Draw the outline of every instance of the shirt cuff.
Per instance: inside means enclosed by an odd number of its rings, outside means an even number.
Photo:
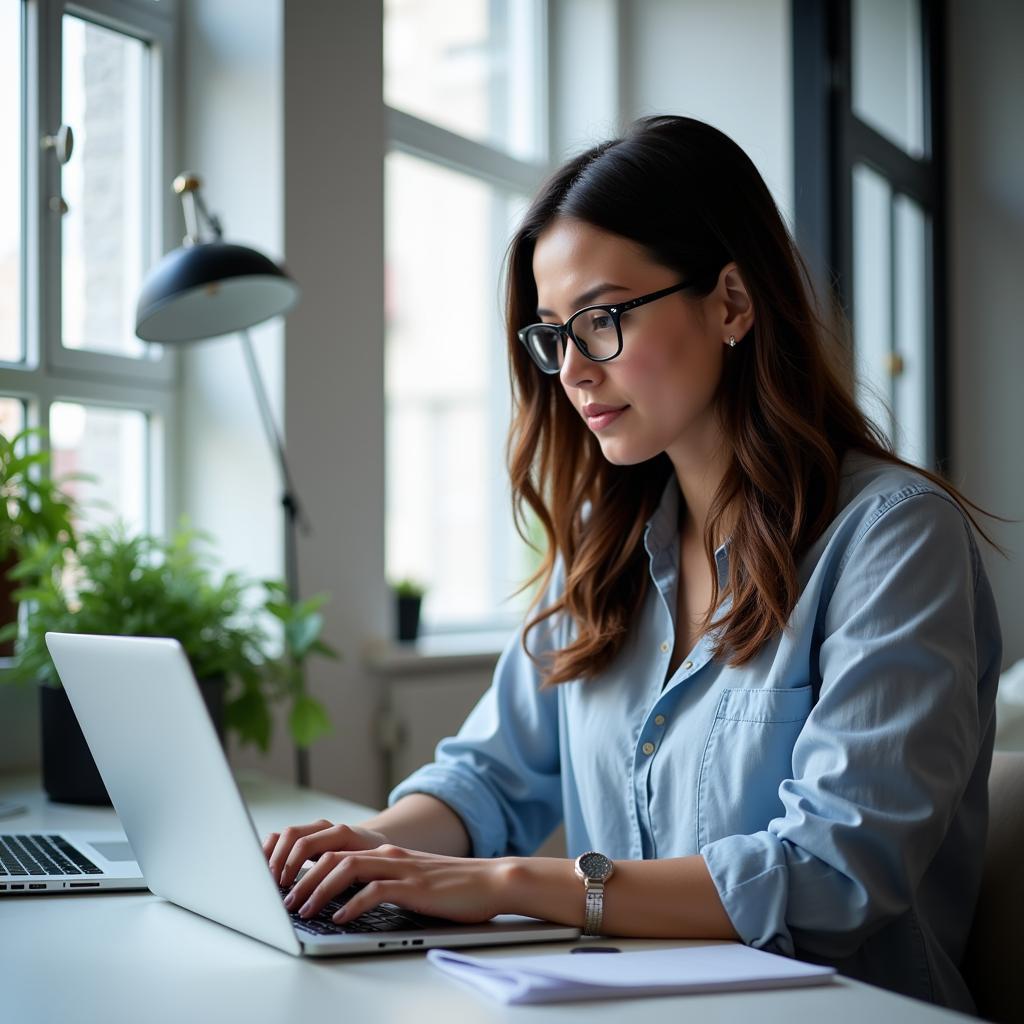
[[[767,831],[748,835],[731,835],[707,844],[700,850],[724,908],[741,940],[747,945],[786,956],[794,956],[794,943],[786,922],[786,913],[789,895],[789,872],[782,841]]]

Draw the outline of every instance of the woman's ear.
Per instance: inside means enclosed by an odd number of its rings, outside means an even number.
[[[735,337],[737,344],[749,332],[754,322],[754,311],[752,301],[736,262],[731,262],[722,268],[716,288],[716,295],[721,317],[719,324],[722,340],[727,342],[730,337]]]

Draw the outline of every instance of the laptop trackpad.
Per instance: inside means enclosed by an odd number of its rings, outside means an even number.
[[[89,844],[101,855],[109,861],[113,862],[126,861],[134,861],[135,859],[133,852],[130,845],[127,841],[116,841],[112,842],[94,842]]]

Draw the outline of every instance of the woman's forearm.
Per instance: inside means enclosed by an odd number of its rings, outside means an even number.
[[[403,797],[393,805],[369,820],[359,823],[361,827],[372,829],[385,835],[390,843],[397,846],[450,856],[469,856],[471,852],[471,841],[460,817],[443,801],[424,793],[412,793]]]
[[[659,860],[615,860],[614,873],[605,886],[602,934],[628,937],[734,939],[739,937],[725,911],[702,856],[697,855]],[[575,874],[572,859],[529,857],[501,858],[505,911],[582,927],[585,916],[584,884]]]

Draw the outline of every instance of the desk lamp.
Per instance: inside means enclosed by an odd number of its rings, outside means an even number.
[[[263,425],[279,468],[283,492],[281,501],[286,513],[285,576],[290,598],[296,601],[299,593],[296,545],[296,524],[308,535],[309,525],[298,501],[287,464],[284,445],[275,424],[253,350],[248,328],[292,309],[301,291],[296,283],[267,256],[249,247],[223,242],[220,218],[209,213],[200,193],[201,181],[194,173],[182,173],[173,182],[174,193],[181,198],[187,231],[182,246],[166,254],[147,274],[139,295],[136,313],[136,335],[143,340],[168,345],[199,341],[237,332],[241,338],[243,352]],[[299,785],[309,786],[308,750],[296,747],[296,769]],[[214,233],[211,241],[202,241],[200,216]]]

